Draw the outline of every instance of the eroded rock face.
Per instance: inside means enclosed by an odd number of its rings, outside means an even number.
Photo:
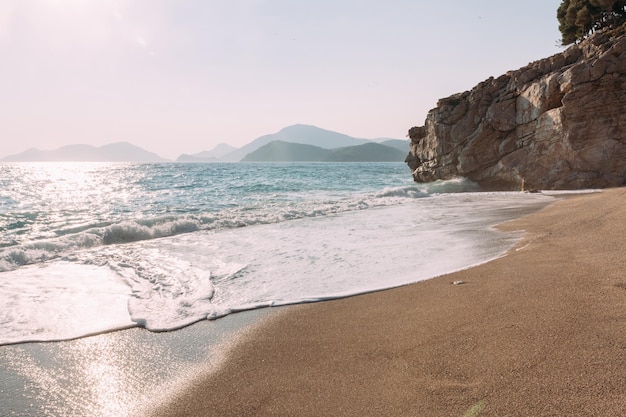
[[[626,35],[610,38],[607,34],[597,33],[589,39],[558,54],[496,78],[490,78],[468,91],[443,99],[429,112],[424,126],[410,128],[411,148],[406,160],[417,183],[463,176],[479,183],[486,189],[519,190],[524,182],[526,189],[564,189],[597,188],[626,185]]]

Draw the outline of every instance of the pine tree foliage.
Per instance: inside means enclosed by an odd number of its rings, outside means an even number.
[[[608,27],[615,27],[624,24],[626,17],[626,0],[563,0],[557,11],[557,18],[559,22],[559,29],[562,35],[562,44],[565,45],[580,41],[585,38],[591,33],[600,29]]]

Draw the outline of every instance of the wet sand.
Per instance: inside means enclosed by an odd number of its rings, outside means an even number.
[[[224,367],[192,383],[155,412],[155,416],[539,416],[626,416],[626,189],[621,188],[563,199],[535,214],[500,226],[506,230],[526,230],[525,238],[504,257],[470,269],[404,287],[345,299],[286,308],[255,330],[234,351]]]

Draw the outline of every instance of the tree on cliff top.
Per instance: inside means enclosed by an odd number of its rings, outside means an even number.
[[[562,45],[567,45],[582,40],[594,31],[607,27],[615,27],[624,23],[626,19],[626,0],[563,0],[557,11],[557,18],[559,22],[559,29],[562,35]]]

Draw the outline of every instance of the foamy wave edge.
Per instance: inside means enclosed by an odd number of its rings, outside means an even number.
[[[305,201],[286,203],[274,203],[246,206],[200,215],[165,216],[146,219],[127,220],[108,225],[81,229],[78,233],[63,235],[56,238],[41,240],[4,248],[0,252],[0,272],[13,270],[23,266],[71,256],[72,251],[109,245],[129,243],[200,231],[226,229],[276,223],[298,219],[324,216],[377,207],[396,205],[407,199],[423,198],[435,194],[479,191],[479,186],[464,177],[450,180],[396,187],[390,187],[363,195],[341,200]]]

